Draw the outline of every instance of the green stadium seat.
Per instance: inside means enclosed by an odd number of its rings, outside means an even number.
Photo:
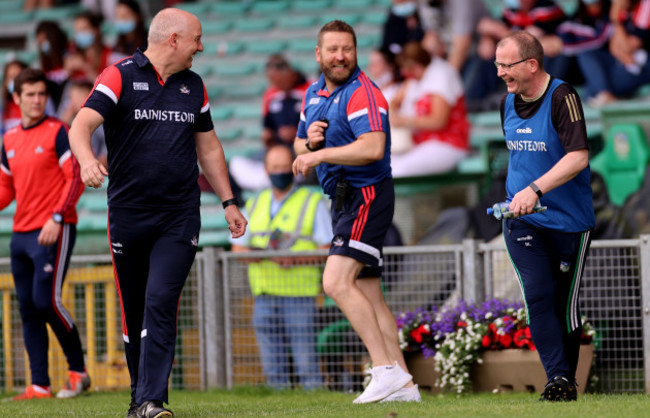
[[[629,195],[638,190],[642,183],[650,157],[650,149],[645,135],[640,125],[630,123],[624,124],[612,124],[607,134],[603,150],[593,158],[590,164],[592,170],[602,176],[606,184],[610,200],[615,205],[621,206]]]
[[[223,86],[210,84],[212,85],[206,85],[206,89],[208,96],[209,100],[215,100],[219,98],[223,93]]]
[[[93,212],[101,212],[105,214],[108,208],[107,203],[107,195],[102,192],[87,190],[81,195],[78,205],[80,209],[84,209]]]
[[[59,21],[73,18],[84,10],[78,3],[73,5],[65,6],[59,6],[51,8],[42,8],[35,10],[33,16],[33,20],[37,21],[48,20]]]
[[[245,104],[240,104],[233,106],[234,117],[242,119],[255,119],[259,120],[261,117],[261,110],[258,104],[249,103],[243,103]]]
[[[218,65],[213,68],[215,75],[219,77],[226,77],[230,78],[243,77],[248,76],[252,74],[256,71],[256,64],[249,62],[244,62],[242,63],[229,63],[226,65]]]
[[[210,11],[216,17],[220,19],[225,19],[227,20],[234,19],[243,15],[247,12],[249,5],[245,2],[224,2],[220,1],[214,3],[211,7]]]
[[[309,13],[327,10],[330,8],[332,3],[331,0],[294,0],[292,3],[292,10],[296,12],[309,12]]]
[[[13,222],[12,218],[10,218],[0,217],[0,234],[11,234],[13,230]]]
[[[378,34],[365,34],[357,37],[357,49],[363,49],[371,48],[373,49],[379,47],[381,43],[381,34],[377,33]]]
[[[210,192],[201,192],[201,198],[200,196],[201,206],[211,206],[220,205],[221,201],[218,196],[214,193]]]
[[[107,214],[98,214],[82,213],[79,217],[77,226],[79,233],[96,232],[102,232],[107,230]]]
[[[244,131],[243,134],[245,138],[255,141],[259,141],[262,135],[262,131],[263,129],[261,125],[262,124],[248,124],[244,127]]]
[[[234,29],[243,32],[262,32],[269,31],[274,25],[274,20],[270,18],[257,17],[257,18],[244,19],[236,21],[234,25]]]
[[[4,1],[0,1],[0,13],[12,12],[21,11],[23,6],[23,2],[14,0],[2,0]]]
[[[181,9],[200,17],[206,15],[210,9],[210,5],[206,2],[180,2],[173,7]]]
[[[15,200],[14,200],[6,207],[0,212],[2,216],[12,216],[15,214],[16,204]]]
[[[221,20],[207,20],[202,23],[202,29],[203,35],[213,35],[227,33],[231,29],[233,25],[233,21]]]
[[[352,26],[354,26],[361,21],[361,14],[351,13],[327,13],[319,17],[319,22],[323,25],[333,20],[340,20],[345,22]]]
[[[316,39],[302,38],[297,38],[289,41],[287,50],[290,52],[299,53],[310,52],[314,52],[316,47]]]
[[[237,127],[233,127],[229,128],[221,129],[223,128],[217,128],[217,136],[221,142],[233,142],[240,138],[242,134],[242,129]]]
[[[377,11],[370,11],[363,14],[362,21],[363,23],[374,26],[383,26],[386,21],[388,16],[387,12]]]
[[[368,8],[373,6],[374,0],[334,0],[333,7],[343,10],[360,9],[367,10]]]
[[[233,109],[226,105],[220,104],[216,106],[211,106],[210,113],[211,111],[211,116],[213,121],[221,121],[226,120],[231,118],[233,114]]]
[[[214,64],[207,58],[199,55],[192,64],[192,70],[198,74],[203,78],[209,77],[213,72],[213,68]]]
[[[276,26],[280,29],[290,30],[294,30],[314,28],[316,25],[317,20],[315,16],[280,16],[276,21]]]
[[[259,54],[266,55],[277,54],[281,53],[286,50],[287,43],[285,41],[277,40],[255,40],[247,43],[246,48],[246,52],[253,54]]]
[[[204,44],[204,50],[202,54],[207,57],[211,59],[217,59],[221,55],[234,55],[239,54],[244,51],[245,45],[243,42],[237,41],[221,41],[219,42],[213,42]]]
[[[212,210],[201,210],[201,230],[223,230],[228,228],[228,224],[225,219],[223,210],[216,211]]]
[[[289,8],[290,3],[288,1],[278,0],[273,1],[256,1],[251,5],[250,12],[251,14],[262,15],[266,16],[283,13]]]
[[[199,248],[215,246],[213,247],[222,247],[227,246],[230,244],[229,240],[230,234],[228,230],[221,231],[215,231],[201,232],[199,239]]]
[[[0,25],[27,23],[31,21],[33,16],[33,11],[25,11],[19,10],[21,11],[6,12],[0,14]]]
[[[256,98],[261,98],[265,90],[267,85],[266,80],[262,83],[234,84],[227,85],[223,86],[223,96],[227,98],[241,99]]]

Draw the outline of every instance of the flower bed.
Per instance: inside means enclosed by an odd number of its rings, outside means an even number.
[[[407,354],[421,352],[424,358],[434,358],[436,370],[439,374],[436,385],[441,388],[459,393],[472,389],[471,371],[473,365],[482,363],[481,353],[490,350],[503,350],[513,348],[530,351],[535,350],[526,320],[526,311],[521,303],[493,299],[480,304],[470,304],[461,300],[455,307],[439,309],[435,307],[431,310],[421,309],[400,314],[397,319],[401,349]],[[591,343],[595,331],[583,321],[583,343]]]

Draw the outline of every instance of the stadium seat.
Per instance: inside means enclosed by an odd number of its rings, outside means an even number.
[[[0,217],[0,234],[12,234],[13,222],[12,218],[10,218]]]
[[[213,121],[223,121],[229,119],[233,114],[233,109],[225,104],[220,104],[215,106],[211,106],[210,110]]]
[[[241,119],[255,119],[259,120],[261,117],[261,111],[259,106],[252,103],[245,103],[233,106],[234,116]]]
[[[219,247],[223,247],[229,245],[229,238],[230,234],[228,230],[224,230],[220,231],[215,231],[201,232],[199,239],[199,248],[211,246]]]
[[[256,17],[258,18],[243,19],[235,22],[234,29],[243,32],[264,32],[270,30],[274,25],[274,19],[269,18]]]
[[[287,44],[285,41],[277,40],[254,40],[246,43],[246,52],[253,54],[269,55],[282,53],[286,48]]]
[[[332,3],[331,0],[294,0],[292,3],[292,10],[296,12],[301,12],[305,13],[307,12],[312,13],[329,9]]]
[[[217,127],[217,136],[221,142],[231,142],[235,141],[241,137],[242,133],[242,129],[237,127],[224,128],[224,129]]]
[[[213,67],[214,74],[219,77],[226,77],[230,78],[243,77],[250,75],[254,73],[256,69],[256,64],[249,62],[244,62],[242,63],[230,63],[226,65],[220,65]]]
[[[638,190],[642,183],[650,157],[650,151],[646,137],[640,125],[639,124],[613,124],[607,133],[603,150],[593,158],[590,164],[592,170],[600,174],[603,178],[607,187],[610,200],[614,205],[622,206],[629,195]]]
[[[223,93],[223,86],[216,85],[210,84],[212,85],[206,85],[206,89],[208,96],[209,99],[213,101],[219,98]]]
[[[301,38],[297,38],[289,41],[288,49],[287,50],[294,53],[314,52],[316,45],[316,39]]]
[[[245,138],[255,141],[259,141],[261,137],[262,133],[262,128],[261,124],[249,124],[244,127],[244,129],[243,134]]]
[[[261,98],[266,88],[267,83],[265,81],[261,83],[233,84],[227,85],[222,86],[222,93],[224,97],[229,98],[241,99],[254,98]]]
[[[386,21],[388,16],[388,12],[375,11],[371,11],[373,12],[364,13],[362,18],[362,22],[369,25],[376,26],[382,26]]]
[[[333,7],[341,10],[360,9],[365,10],[373,5],[374,0],[334,0]]]
[[[40,8],[34,11],[33,18],[36,21],[48,20],[59,21],[73,18],[82,11],[85,10],[78,4],[74,4],[67,6],[59,6],[51,8]]]
[[[272,1],[254,1],[251,6],[250,11],[251,14],[266,16],[283,13],[289,8],[290,2],[281,0],[276,0]]]
[[[211,6],[210,10],[214,17],[221,19],[229,20],[234,19],[243,15],[247,12],[249,6],[249,2],[224,2],[220,1],[215,3]]]
[[[330,13],[326,13],[319,17],[319,21],[321,25],[323,25],[333,20],[339,20],[343,21],[352,26],[355,26],[361,19],[361,15],[354,13],[334,13],[328,12]]]
[[[1,1],[0,2],[0,13],[12,12],[21,11],[23,6],[22,2],[21,1],[11,0],[3,0]]]
[[[6,25],[27,23],[32,19],[33,13],[32,11],[24,11],[16,11],[6,12],[0,13],[0,25]]]
[[[206,15],[210,9],[210,5],[206,2],[181,2],[173,6],[186,11],[200,17]]]
[[[95,212],[101,212],[105,215],[108,207],[107,204],[107,197],[106,193],[88,190],[81,195],[78,205],[79,209],[84,209],[88,211]]]
[[[204,44],[204,50],[202,55],[210,59],[217,59],[219,55],[235,55],[241,53],[244,49],[244,43],[239,41],[233,41],[232,40],[228,41],[212,42]]]
[[[276,21],[276,25],[279,29],[292,30],[304,29],[315,28],[317,20],[315,16],[280,16]]]
[[[207,210],[201,210],[201,230],[220,230],[227,229],[228,224],[224,216],[223,210],[215,211],[211,209]]]
[[[214,35],[226,33],[231,29],[233,24],[232,21],[224,20],[207,20],[202,23],[202,29],[203,35]]]
[[[221,201],[218,196],[214,193],[208,192],[202,192],[200,198],[201,202],[201,206],[211,206],[220,205]]]

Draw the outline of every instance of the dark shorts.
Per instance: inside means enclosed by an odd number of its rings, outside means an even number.
[[[394,186],[391,178],[387,178],[375,184],[358,189],[352,187],[341,211],[336,209],[336,201],[332,201],[332,221],[333,237],[329,255],[341,255],[350,257],[366,265],[359,277],[380,277],[383,263],[383,245],[385,237],[393,218],[395,201]]]

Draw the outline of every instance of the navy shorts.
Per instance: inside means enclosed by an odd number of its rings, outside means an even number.
[[[361,188],[351,188],[341,211],[336,209],[336,199],[332,204],[332,221],[333,237],[329,255],[341,255],[350,257],[367,265],[358,277],[381,277],[383,261],[383,245],[386,234],[392,222],[394,212],[395,200],[394,187],[392,178],[387,178],[375,184]]]

